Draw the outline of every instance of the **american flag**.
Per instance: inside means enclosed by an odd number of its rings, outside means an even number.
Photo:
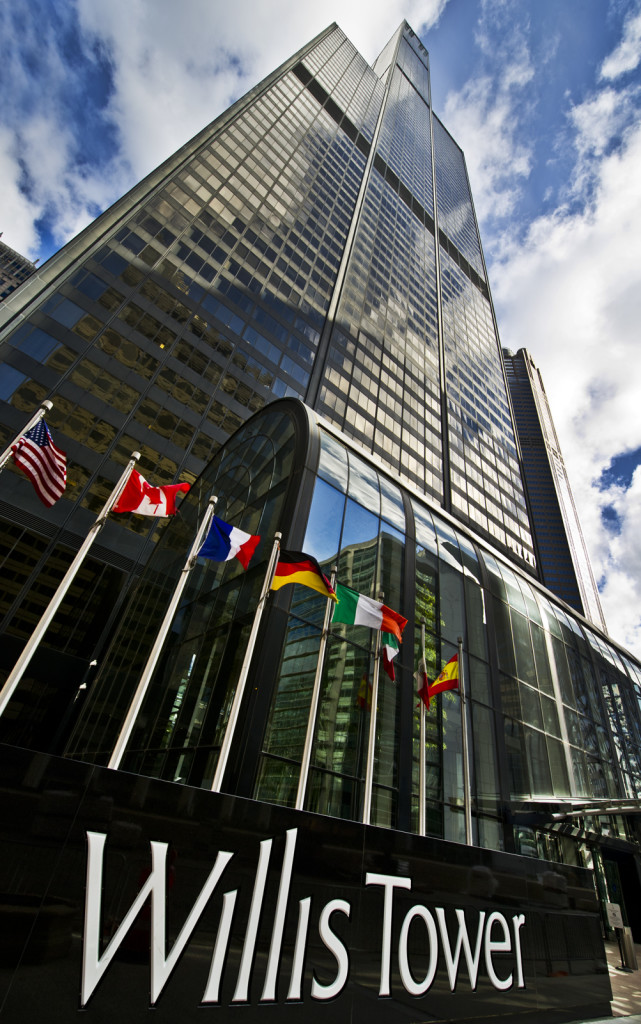
[[[43,419],[24,434],[12,448],[14,462],[30,479],[39,498],[47,507],[51,507],[63,494],[66,484],[66,453],[57,448],[53,443],[50,431]]]

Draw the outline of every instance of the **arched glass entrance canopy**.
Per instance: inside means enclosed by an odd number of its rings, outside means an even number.
[[[463,636],[464,666],[471,706],[472,786],[474,835],[477,845],[536,853],[551,857],[550,844],[531,824],[519,825],[519,810],[570,801],[594,809],[641,797],[641,668],[630,656],[435,506],[387,475],[297,400],[283,398],[255,415],[223,446],[184,499],[178,516],[166,526],[124,615],[67,750],[67,756],[106,764],[207,501],[215,493],[219,517],[247,532],[261,535],[261,542],[246,573],[236,560],[220,564],[200,558],[191,574],[121,765],[124,770],[200,787],[210,786],[275,531],[283,532],[283,547],[315,556],[328,572],[336,564],[339,582],[383,601],[409,619],[393,680],[381,673],[378,701],[372,823],[416,832],[418,819],[419,720],[414,676],[419,662],[421,623],[425,626],[428,674],[434,679]],[[296,584],[269,595],[222,790],[274,803],[294,806],[325,605],[323,596]],[[373,668],[374,632],[366,627],[337,625],[330,629],[305,807],[323,814],[357,820],[361,814],[369,714],[367,694]],[[426,814],[428,835],[463,841],[461,720],[459,696],[454,690],[435,698],[426,717]],[[632,839],[625,817],[590,814],[582,830]]]

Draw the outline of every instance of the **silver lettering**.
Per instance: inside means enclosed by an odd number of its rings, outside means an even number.
[[[487,973],[493,986],[499,990],[507,990],[512,986],[513,978],[512,972],[505,980],[499,979],[494,969],[492,958],[493,952],[509,952],[511,948],[511,940],[507,922],[503,915],[496,911],[491,913],[488,919],[485,937],[485,960]],[[498,941],[492,939],[491,935],[493,924],[499,925],[504,937]]]
[[[475,951],[472,955],[466,924],[464,911],[460,908],[455,911],[459,927],[455,950],[453,956],[451,949],[445,918],[444,908],[435,908],[439,924],[451,991],[454,991],[456,986],[461,947],[464,951],[472,990],[476,990],[484,922],[486,917],[485,911],[480,911]]]
[[[525,923],[525,914],[516,915],[512,918],[514,930],[515,946],[517,965],[517,988],[525,988],[524,982],[522,959],[522,954],[520,942],[520,930]]]
[[[246,1002],[248,998],[248,991],[258,928],[264,895],[267,873],[271,851],[272,839],[260,841],[260,849],[259,860],[252,898],[250,913],[244,942],[240,968],[235,992],[231,1002]]]
[[[224,894],[222,912],[211,962],[210,971],[202,1003],[218,1003],[220,983],[227,950],[231,925],[237,894],[237,889]]]
[[[101,904],[104,849],[107,836],[101,833],[87,832],[88,855],[87,860],[86,896],[81,991],[81,1005],[85,1006],[147,898],[151,893],[151,1004],[154,1005],[173,970],[225,868],[234,855],[220,850],[213,867],[169,955],[165,957],[166,949],[166,859],[168,844],[151,841],[152,870],[104,952],[100,957]]]
[[[299,902],[299,915],[290,983],[287,1000],[301,1000],[301,993],[302,975],[304,964],[305,947],[309,922],[311,903],[311,897],[307,897]]]
[[[411,879],[406,877],[400,877],[368,872],[366,876],[366,885],[382,885],[384,889],[384,908],[380,982],[379,991],[379,996],[388,996],[390,992],[391,933],[392,929],[392,905],[394,888],[411,889]]]
[[[286,832],[286,845],[285,849],[275,917],[270,948],[266,976],[261,1001],[274,1001],[276,997],[276,985],[288,897],[291,881],[292,869],[297,833],[297,829],[291,829]]]
[[[399,967],[402,981],[405,988],[411,995],[418,996],[422,995],[430,988],[436,972],[438,957],[438,937],[435,923],[431,913],[423,905],[415,905],[406,915],[403,922],[399,939]],[[429,945],[429,963],[427,972],[424,979],[420,982],[415,981],[410,968],[407,946],[411,922],[416,917],[420,917],[424,922],[427,928]]]
[[[166,880],[168,843],[150,841],[151,869],[106,947],[102,949],[102,896],[106,834],[87,831],[87,873],[81,985],[81,1007],[85,1007],[148,899],[150,903],[150,1003],[154,1007],[234,853],[219,851],[214,864],[169,953],[166,948]],[[406,912],[400,929],[398,955],[401,982],[409,996],[421,997],[431,988],[438,968],[440,937],[451,991],[456,989],[463,952],[472,991],[476,990],[482,951],[489,983],[498,991],[525,987],[520,933],[526,922],[525,914],[515,914],[510,921],[499,911],[479,911],[475,939],[462,909],[451,909],[459,926],[457,934],[449,934],[444,907],[435,907],[433,912],[419,903]],[[261,842],[236,985],[232,1003],[248,1003],[269,869],[273,838]],[[292,879],[298,829],[287,830],[261,1001],[275,1003]],[[331,916],[336,912],[351,918],[351,903],[335,898],[323,907],[318,922],[319,937],[336,962],[335,979],[325,985],[311,972],[311,997],[324,1002],[338,996],[348,981],[350,962],[349,949],[331,927]],[[412,890],[411,877],[366,872],[365,885],[383,887],[383,912],[379,996],[390,996],[391,977],[394,889]],[[218,1004],[239,890],[225,893],[202,1004]],[[287,1002],[301,1001],[302,996],[312,897],[300,899]],[[427,960],[425,975],[417,980],[412,971],[409,947],[411,927],[418,917],[426,930],[425,944],[416,945],[419,972]],[[494,962],[495,954],[514,953],[514,964],[506,978],[499,977]]]
[[[350,903],[340,899],[336,899],[329,902],[322,910],[319,921],[319,935],[327,949],[332,952],[337,961],[338,969],[336,977],[333,982],[327,985],[322,985],[313,977],[311,993],[312,998],[319,1000],[328,1000],[339,994],[347,981],[349,969],[349,958],[347,949],[335,933],[331,930],[329,921],[331,915],[334,911],[343,913],[349,918],[351,911]]]

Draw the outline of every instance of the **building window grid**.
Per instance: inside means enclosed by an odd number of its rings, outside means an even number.
[[[355,244],[356,259],[354,273],[364,281],[357,286],[346,281],[337,319],[346,330],[355,332],[359,323],[374,318],[375,328],[395,349],[404,332],[404,320],[408,315],[408,286],[397,277],[396,287],[385,272],[387,260],[392,251],[393,239],[398,235],[399,243],[394,247],[400,255],[406,248],[404,243],[414,224],[414,217],[381,179],[368,200],[361,221],[370,227],[373,244],[358,237]],[[375,364],[367,354],[357,369],[348,370],[341,359],[343,372],[347,373],[346,391],[349,379],[362,382],[362,375],[370,376],[370,393],[379,395],[378,409],[368,400],[364,411],[369,414],[370,430],[375,442],[381,437],[380,429],[387,422],[384,406],[388,392],[380,386],[380,354]],[[426,430],[440,430],[440,421],[432,414],[420,429],[407,429],[408,439],[400,447],[390,438],[389,456],[400,457],[405,470],[422,487],[426,486],[426,479],[414,457],[418,440]],[[421,264],[425,273],[434,275],[433,257],[426,269],[426,260],[430,245],[424,240],[421,255],[412,253],[413,270],[412,279],[420,282],[418,271]],[[418,373],[424,375],[426,365],[431,367],[432,376],[438,372],[435,339],[430,359],[419,359]],[[358,421],[351,424],[367,443],[367,419],[361,407]],[[423,382],[415,382],[418,392],[428,386],[436,398],[438,394],[438,381],[424,378]],[[417,359],[411,345],[405,344],[401,359],[407,367]],[[351,305],[364,290],[366,301],[360,313]],[[338,375],[336,369],[332,374],[332,384],[338,388]],[[433,494],[433,476],[430,470],[428,485]],[[379,251],[382,259],[374,260],[371,255],[373,251]],[[362,332],[359,337],[362,349],[367,334]],[[431,289],[432,309],[435,314],[435,295]],[[339,426],[349,431],[349,425],[342,421]],[[406,387],[412,383],[412,377],[406,377]],[[381,247],[375,241],[380,231]],[[378,199],[378,211],[373,203]],[[380,341],[375,346],[380,351]]]
[[[429,148],[422,145],[422,141],[429,132],[429,109],[398,69],[394,69],[386,115],[383,120],[378,145],[378,152],[429,214],[433,215],[431,152]]]
[[[185,450],[188,446],[195,429],[196,421],[194,417],[183,429],[180,418],[173,418],[171,426],[164,427],[158,417],[164,414],[160,405],[149,397],[149,390],[148,378],[156,374],[153,382],[158,383],[166,391],[172,391],[171,370],[166,365],[160,370],[161,363],[155,359],[154,371],[145,373],[146,381],[140,381],[138,386],[141,396],[142,405],[137,415],[138,419],[142,418],[147,428],[155,428],[154,433],[162,449],[163,440],[174,441],[179,449]],[[123,375],[120,381],[105,369],[100,367],[94,362],[85,358],[78,358],[72,367],[67,366],[66,378],[73,384],[78,383],[77,378],[78,373],[84,373],[83,366],[100,377],[102,390],[107,386],[111,389],[109,394],[103,394],[103,402],[108,403],[110,412],[120,404],[122,412],[126,413],[132,411],[129,407],[135,399],[135,393],[124,380],[131,380],[131,366],[124,365],[119,372],[117,363],[113,365],[111,359],[113,351],[107,353],[113,369]],[[69,399],[64,396],[65,388],[63,380],[60,386],[62,390],[57,393],[57,407],[50,416],[51,425],[65,432],[69,432],[74,439],[89,441],[96,452],[105,451],[107,444],[104,433],[105,429],[110,430],[111,439],[116,430],[106,423],[98,440],[96,424],[90,427],[79,406],[78,411],[86,424],[81,428],[81,421],[72,413],[75,403],[69,404]],[[127,334],[125,322],[138,330],[146,317],[152,332],[147,328],[142,337],[152,341],[152,348],[158,352],[157,346],[153,345],[153,336],[161,336],[165,329],[159,321],[147,314],[142,307],[130,303],[117,310],[121,314],[124,309],[125,320],[120,325]],[[208,397],[200,390],[196,388],[195,380],[190,384],[178,375],[175,375],[175,386],[184,389],[191,386],[192,396],[202,413]],[[247,385],[243,384],[244,390],[241,405],[248,406],[251,412],[258,408],[264,399],[257,396],[252,400],[252,390],[247,394]],[[63,287],[62,293],[48,304],[49,311],[55,313],[56,305],[65,302],[64,294],[74,294],[73,281]],[[102,282],[106,293],[113,292],[116,300],[104,303],[107,310],[114,310],[125,296],[108,288],[107,282]],[[78,325],[91,318],[89,312],[82,317],[82,307],[76,307],[79,319],[76,324],[69,324],[73,330],[78,330]],[[106,327],[95,343],[104,347],[104,337],[114,338],[113,328]],[[125,406],[121,405],[125,390],[131,402],[125,401]],[[140,354],[144,351],[144,347],[138,340],[136,345]],[[123,333],[115,332],[115,338],[123,339]],[[175,341],[176,335],[172,333],[170,338],[164,340]],[[133,319],[127,311],[136,309]],[[240,417],[236,416],[235,426],[239,425],[241,421]],[[95,321],[96,328],[100,329],[102,325]],[[169,349],[165,355],[166,362],[169,355]],[[121,394],[117,399],[115,389]],[[158,374],[162,374],[160,380],[156,379]],[[177,464],[173,462],[174,473]],[[144,394],[148,396],[145,404]],[[108,323],[115,323],[112,318]],[[153,422],[148,422],[151,415]],[[175,453],[180,459],[180,452]],[[187,311],[187,315],[191,315],[191,311]],[[159,347],[164,348],[164,343]],[[196,401],[196,395],[200,396]]]
[[[614,702],[615,701],[612,701],[612,706]]]
[[[558,626],[553,629],[557,669],[561,674],[563,697],[562,707],[569,731],[571,756],[579,795],[586,797],[616,797],[620,795],[610,764],[609,747],[604,726],[604,709],[595,682],[594,670],[590,662],[578,656],[581,648],[587,653],[588,647],[578,623],[563,616],[564,638]],[[514,614],[526,615],[530,620],[529,629],[540,628],[539,620],[551,627],[561,611],[539,595],[532,613],[532,590],[526,608],[520,595],[516,601],[516,577],[504,566],[499,570],[496,562],[484,553],[484,560],[495,582],[498,576],[502,580],[498,595],[503,599],[508,598],[514,622]],[[605,702],[609,710],[617,747],[623,750],[625,743],[619,737],[624,733],[614,710],[616,701],[603,685]],[[530,698],[527,706],[529,713],[518,717],[523,726],[545,732],[548,737],[555,738],[545,729],[541,730],[533,721],[533,708]],[[531,679],[518,682],[523,696],[523,686],[531,687]],[[545,696],[539,684],[539,695],[543,706]],[[628,710],[626,721],[636,719]],[[503,581],[511,578],[512,582],[506,589]],[[526,585],[521,580],[521,589]]]
[[[480,248],[466,174],[463,154],[442,125],[438,118],[433,118],[437,174],[437,191],[440,224],[447,236],[454,241],[457,246],[481,277],[484,277]]]
[[[447,301],[444,307],[444,324],[446,347],[451,366],[456,366],[459,359],[467,360],[470,369],[464,374],[448,371],[449,416],[452,444],[456,445],[457,430],[463,450],[467,451],[470,438],[472,445],[470,456],[478,465],[478,457],[475,451],[477,430],[484,431],[489,440],[485,445],[486,455],[483,461],[486,477],[483,488],[486,500],[479,501],[473,487],[469,489],[469,514],[480,527],[487,525],[492,536],[532,562],[534,558],[531,537],[523,536],[525,523],[517,511],[524,508],[525,502],[517,470],[511,425],[508,433],[505,423],[509,422],[505,405],[497,407],[498,416],[490,412],[494,399],[488,401],[488,389],[492,386],[485,381],[483,389],[473,390],[464,381],[481,380],[479,358],[483,358],[483,373],[499,372],[498,349],[493,330],[478,334],[479,319],[470,320],[465,313],[470,308],[483,308],[485,301],[444,253],[450,284],[446,290]],[[491,481],[494,471],[495,466],[500,475],[499,490]],[[501,473],[503,459],[507,460],[510,471]],[[459,320],[461,331],[454,331],[454,323]],[[467,419],[473,433],[465,426]],[[485,415],[489,405],[489,418]],[[452,286],[456,282],[457,292]]]

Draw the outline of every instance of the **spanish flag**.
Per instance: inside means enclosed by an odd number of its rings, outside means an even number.
[[[418,695],[423,701],[427,709],[429,709],[430,699],[437,694],[447,690],[451,690],[458,689],[459,683],[459,675],[458,652],[447,662],[437,679],[431,684],[427,682],[427,677],[423,668],[423,684],[418,691]]]
[[[271,590],[277,590],[286,585],[294,583],[298,583],[317,591],[325,597],[337,601],[336,595],[329,581],[322,571],[316,559],[304,553],[281,550],[271,586]]]

